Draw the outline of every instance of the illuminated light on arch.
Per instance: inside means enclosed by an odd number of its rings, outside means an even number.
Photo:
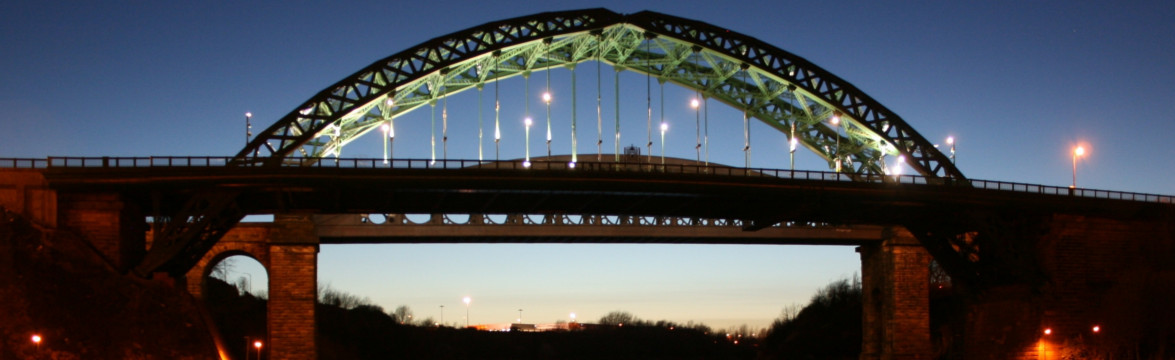
[[[373,63],[320,92],[260,133],[233,159],[236,165],[273,166],[307,162],[285,162],[290,157],[320,158],[337,153],[341,147],[394,118],[443,97],[539,69],[597,60],[629,71],[658,77],[745,111],[748,115],[785,134],[794,134],[798,142],[833,164],[838,155],[831,150],[836,143],[843,154],[845,171],[859,175],[884,175],[886,156],[903,156],[906,165],[923,176],[965,178],[949,159],[898,116],[849,83],[802,58],[754,38],[701,22],[648,11],[622,15],[602,8],[536,14],[492,22],[436,38]],[[834,127],[826,120],[838,116],[840,124]]]

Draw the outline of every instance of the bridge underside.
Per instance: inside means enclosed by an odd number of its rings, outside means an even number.
[[[498,215],[466,214],[419,214],[412,216],[401,214],[377,214],[371,215],[331,214],[313,216],[319,239],[324,244],[391,243],[662,243],[693,244],[806,245],[860,245],[880,242],[884,227],[873,225],[836,225],[809,223],[788,223],[768,227],[755,231],[746,231],[742,221],[688,218],[628,216],[590,216],[506,214]]]

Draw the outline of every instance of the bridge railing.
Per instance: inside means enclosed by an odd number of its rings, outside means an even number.
[[[744,168],[685,163],[662,164],[645,162],[587,162],[571,163],[560,161],[530,161],[515,160],[499,161],[455,159],[451,160],[411,159],[392,159],[388,160],[360,158],[321,159],[315,158],[286,158],[283,166],[308,168],[429,169],[483,169],[533,171],[632,172],[652,172],[725,176],[764,177],[804,180],[954,186],[969,186],[974,188],[1050,195],[1082,197],[1173,204],[1175,196],[1128,192],[973,179],[961,180],[925,177],[918,175],[865,175],[823,171],[758,168]],[[19,158],[0,158],[0,168],[33,169],[60,168],[134,168],[157,167],[223,167],[232,165],[233,157],[199,156],[154,156],[150,157],[50,157],[43,159]],[[255,166],[248,163],[239,166]]]

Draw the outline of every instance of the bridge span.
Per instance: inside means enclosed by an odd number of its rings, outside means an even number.
[[[307,167],[235,167],[213,158],[97,158],[93,159],[5,160],[1,163],[34,165],[3,169],[5,205],[41,223],[80,231],[125,272],[142,267],[156,252],[171,256],[161,269],[186,280],[189,291],[199,295],[210,265],[231,254],[246,254],[258,259],[271,273],[271,338],[277,350],[297,354],[314,349],[302,348],[313,335],[313,319],[298,315],[314,307],[317,246],[338,243],[499,242],[587,242],[856,245],[862,255],[862,274],[870,306],[866,309],[866,351],[925,355],[928,345],[927,264],[933,256],[950,274],[957,286],[976,295],[975,311],[1006,312],[1008,292],[1037,299],[1092,291],[1091,285],[1117,281],[1113,271],[1077,271],[1065,264],[1095,262],[1129,272],[1172,250],[1172,197],[975,180],[958,181],[912,176],[854,179],[843,173],[703,166],[677,160],[668,164],[584,162],[570,169],[564,161],[501,162],[400,160],[388,168],[370,158],[323,161]],[[157,243],[161,214],[175,214],[188,199],[209,194],[231,194],[232,206],[244,214],[275,214],[274,223],[234,225],[202,251]],[[1077,328],[1098,319],[1087,303],[1032,301],[1035,310],[1017,313],[1042,326]],[[994,334],[1006,331],[982,326],[968,331]],[[968,346],[990,346],[981,338]]]

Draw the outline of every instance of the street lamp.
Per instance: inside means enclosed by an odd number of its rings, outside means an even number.
[[[551,139],[552,141],[551,124],[550,105],[552,98],[550,92],[544,92],[542,95],[542,99],[546,105],[547,125],[546,141],[547,147],[547,154],[549,158],[551,155]]]
[[[519,312],[518,323],[521,323],[522,317],[522,315],[523,309],[518,309]]]
[[[42,338],[39,334],[35,334],[31,336],[31,340],[35,345],[38,352],[39,352],[39,346],[43,339]]]
[[[261,351],[263,344],[260,340],[258,340],[253,342],[252,346],[256,349],[257,355],[257,359],[261,359]]]
[[[694,109],[695,113],[696,121],[696,151],[697,155],[696,161],[699,162],[701,161],[701,127],[700,113],[699,111],[700,103],[697,98],[693,98],[690,102],[690,106]]]
[[[466,326],[468,329],[469,325],[469,307],[471,302],[471,298],[468,296],[463,297],[463,301],[465,304],[467,308],[466,321]]]
[[[443,318],[444,312],[443,314],[444,305],[440,305],[440,322],[438,323],[438,327],[443,324],[444,324]]]
[[[1082,146],[1078,146],[1074,149],[1072,158],[1073,170],[1072,174],[1073,178],[1073,182],[1070,188],[1076,188],[1076,174],[1077,166],[1076,168],[1077,159],[1085,154],[1085,150]]]
[[[792,170],[794,170],[794,158],[798,143],[798,139],[793,135],[789,141],[789,149],[790,165]]]
[[[576,313],[572,312],[570,314],[571,323],[575,323],[576,319]]]
[[[252,114],[251,112],[247,112],[245,113],[246,121],[246,145],[247,147],[251,139],[251,120]]]
[[[839,151],[839,147],[840,139],[839,114],[834,113],[830,120],[830,124],[836,128],[836,143],[835,152],[836,156],[835,163],[835,171],[840,173],[841,169],[841,155]]]
[[[947,143],[950,147],[950,160],[953,165],[955,162],[955,142],[953,136],[949,136],[946,140]]]
[[[662,122],[660,126],[661,144],[661,164],[664,165],[665,163],[665,134],[668,129],[668,125],[667,122]]]
[[[525,127],[525,135],[526,151],[525,160],[522,166],[529,168],[531,164],[530,162],[529,139],[529,134],[531,125],[532,127],[533,121],[529,116],[524,119]]]

